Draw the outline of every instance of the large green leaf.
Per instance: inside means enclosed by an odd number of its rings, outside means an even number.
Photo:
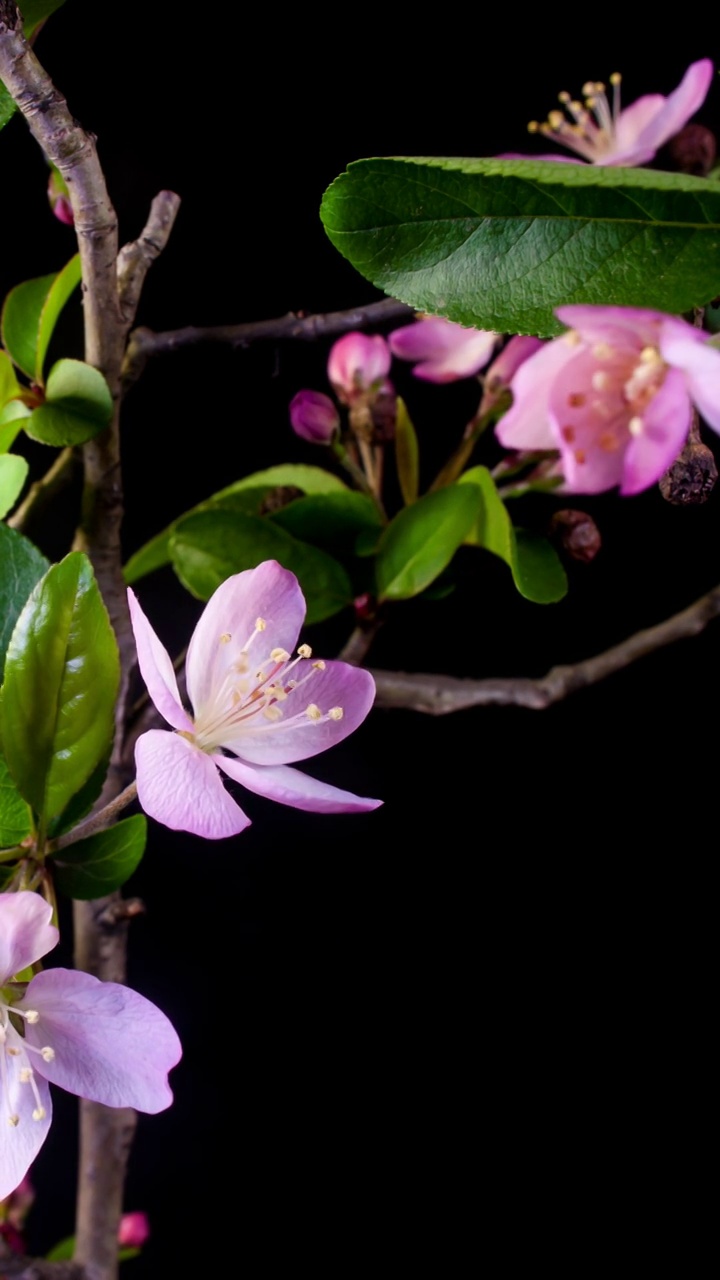
[[[32,830],[32,818],[28,806],[18,792],[8,770],[4,759],[0,754],[0,848],[8,848],[19,844]]]
[[[258,516],[265,497],[277,489],[300,489],[305,495],[346,494],[350,492],[340,479],[320,468],[306,465],[284,464],[247,476],[209,497],[177,519],[181,519],[218,507],[230,506],[234,509]],[[132,585],[146,575],[168,563],[170,559],[170,541],[178,522],[175,521],[132,555],[123,569],[126,584]]]
[[[3,745],[7,763],[19,791],[42,819],[60,814],[74,794],[78,792],[107,753],[113,732],[113,711],[119,683],[119,660],[115,638],[90,563],[82,553],[73,553],[51,568],[38,584],[21,613],[8,646],[0,712]]]
[[[377,539],[383,526],[377,506],[368,495],[346,490],[340,493],[313,494],[298,498],[272,515],[272,522],[302,541],[338,552],[353,552],[358,535]]]
[[[93,367],[79,360],[63,359],[54,364],[48,377],[46,391],[46,402],[34,411],[24,425],[27,434],[32,438],[48,445],[63,446],[80,444],[95,436],[108,425],[113,411],[112,396],[103,375]]]
[[[649,307],[672,313],[707,303],[720,292],[720,185],[702,179],[650,170],[532,161],[390,158],[361,160],[351,165],[326,191],[320,212],[329,238],[363,275],[389,294],[417,308],[444,315],[460,323],[503,332],[550,335],[560,331],[553,308],[573,302]]]
[[[347,574],[340,564],[324,552],[294,538],[269,520],[220,509],[216,509],[189,516],[178,523],[170,544],[173,565],[181,581],[191,593],[204,601],[231,575],[256,566],[264,560],[275,559],[297,576],[306,599],[308,623],[320,621],[333,615],[352,601],[353,593]]]
[[[56,885],[67,895],[76,899],[95,899],[110,893],[124,884],[137,867],[144,853],[147,833],[147,821],[144,815],[134,815],[103,831],[94,834],[59,851],[53,859]]]
[[[385,531],[379,545],[376,566],[378,599],[400,600],[415,596],[425,589],[446,567],[478,518],[481,497],[472,488],[454,485],[425,496],[399,513]]]
[[[2,329],[3,341],[14,362],[36,384],[43,385],[43,369],[49,343],[61,311],[81,279],[80,254],[76,254],[59,273],[29,280],[17,286],[7,295],[2,314]]]
[[[50,567],[49,562],[27,538],[0,523],[0,681],[2,680],[6,650],[18,618],[35,585]]]
[[[567,577],[555,549],[547,539],[531,532],[514,528],[507,510],[498,493],[490,472],[484,466],[477,466],[464,473],[458,483],[476,486],[483,495],[477,520],[466,540],[469,544],[483,547],[503,559],[509,565],[517,590],[526,598],[537,603],[551,603],[562,599],[567,592]]]
[[[1,520],[14,505],[25,483],[29,469],[27,461],[20,456],[6,453],[0,453],[0,518]]]

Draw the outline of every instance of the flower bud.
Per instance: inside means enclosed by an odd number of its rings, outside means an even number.
[[[339,414],[333,401],[326,394],[310,390],[301,390],[294,396],[289,408],[291,424],[296,434],[310,443],[322,445],[329,445],[340,427]]]
[[[558,542],[564,551],[570,558],[585,563],[590,563],[600,551],[602,543],[600,533],[595,522],[589,514],[583,511],[574,509],[564,509],[555,513],[551,520],[549,532],[551,537]]]
[[[359,332],[352,332],[345,335],[335,343],[331,349],[328,361],[328,378],[341,402],[348,405],[360,399],[366,399],[387,376],[391,363],[391,352],[385,340],[381,335],[369,335]]]
[[[74,216],[67,186],[59,171],[53,167],[48,180],[48,199],[52,210],[55,216],[60,222],[70,226],[74,225]]]
[[[118,1244],[123,1247],[140,1248],[145,1244],[150,1234],[150,1228],[147,1214],[141,1211],[136,1211],[123,1214],[119,1223],[118,1236]]]

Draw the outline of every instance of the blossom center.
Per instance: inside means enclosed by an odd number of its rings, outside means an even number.
[[[668,368],[656,346],[646,345],[640,350],[613,346],[610,341],[597,341],[578,357],[577,386],[571,376],[563,402],[560,432],[564,446],[569,448],[580,467],[589,461],[588,449],[598,448],[604,453],[615,453],[626,448],[630,438],[637,438],[646,431],[645,415],[651,402],[663,384]]]
[[[606,86],[601,82],[587,82],[583,87],[583,101],[573,99],[565,90],[557,96],[564,109],[551,111],[546,122],[531,121],[528,125],[528,132],[539,133],[572,150],[590,162],[598,163],[614,146],[616,139],[616,126],[620,111],[620,92],[621,76],[617,72],[609,77],[612,88],[612,106],[608,100]]]
[[[6,987],[0,990],[0,1095],[8,1124],[15,1128],[20,1122],[20,1116],[13,1106],[13,1085],[15,1077],[20,1086],[27,1086],[32,1093],[35,1105],[31,1113],[33,1121],[41,1121],[46,1115],[35,1078],[32,1058],[38,1056],[45,1062],[51,1062],[55,1055],[50,1045],[39,1048],[28,1043],[24,1031],[25,1024],[37,1024],[41,1018],[36,1010],[28,1009],[22,1010],[12,1002],[12,994]]]
[[[325,661],[312,659],[312,650],[308,644],[300,645],[294,658],[282,647],[269,648],[261,638],[267,625],[264,619],[258,618],[251,636],[238,638],[225,631],[217,639],[222,655],[216,685],[204,706],[196,708],[194,742],[200,749],[210,753],[225,745],[235,750],[235,741],[244,733],[270,732],[277,728],[283,729],[343,719],[343,707],[336,706],[324,709],[308,698],[311,690],[304,687],[325,669]]]

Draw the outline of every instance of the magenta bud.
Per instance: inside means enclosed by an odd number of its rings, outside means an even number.
[[[118,1231],[118,1244],[123,1247],[140,1248],[145,1244],[150,1234],[150,1228],[147,1214],[141,1211],[136,1211],[123,1214],[120,1221]]]
[[[368,593],[363,593],[356,597],[353,604],[356,620],[358,624],[369,623],[376,617],[376,602],[374,597]]]
[[[57,170],[53,169],[48,180],[48,198],[52,211],[57,219],[66,225],[74,226],[74,216],[66,184]]]
[[[291,425],[298,436],[312,444],[329,445],[340,428],[339,414],[333,401],[326,394],[310,390],[301,390],[294,396],[289,408]]]
[[[366,399],[387,376],[391,363],[391,354],[385,339],[379,335],[367,335],[361,332],[352,332],[345,335],[335,343],[331,349],[328,361],[328,378],[342,404],[350,404],[360,399]]]

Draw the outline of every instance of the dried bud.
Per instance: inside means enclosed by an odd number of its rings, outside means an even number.
[[[712,453],[706,445],[699,441],[687,443],[676,460],[660,479],[659,486],[664,499],[674,505],[699,505],[706,502],[713,490],[718,477],[718,470]]]
[[[574,509],[564,509],[555,513],[550,523],[549,534],[558,543],[569,557],[583,563],[590,563],[600,551],[602,543],[600,533],[595,522],[589,514],[583,511]]]
[[[692,123],[685,126],[669,143],[669,149],[672,160],[681,172],[701,177],[707,177],[715,163],[717,150],[715,135],[708,129],[699,123]]]
[[[310,390],[301,390],[294,396],[289,408],[291,424],[296,434],[311,444],[329,445],[340,428],[340,419],[336,406],[326,394]]]
[[[359,626],[373,621],[376,615],[376,600],[370,593],[364,593],[355,598],[353,603],[354,607],[356,621]]]
[[[341,402],[349,405],[360,399],[365,400],[377,391],[389,372],[391,361],[390,350],[384,338],[378,334],[370,336],[360,332],[352,332],[345,335],[335,343],[331,349],[328,361],[328,378]]]
[[[150,1234],[150,1228],[147,1214],[141,1211],[136,1211],[123,1214],[119,1223],[118,1236],[118,1244],[123,1247],[140,1248],[145,1244]]]

